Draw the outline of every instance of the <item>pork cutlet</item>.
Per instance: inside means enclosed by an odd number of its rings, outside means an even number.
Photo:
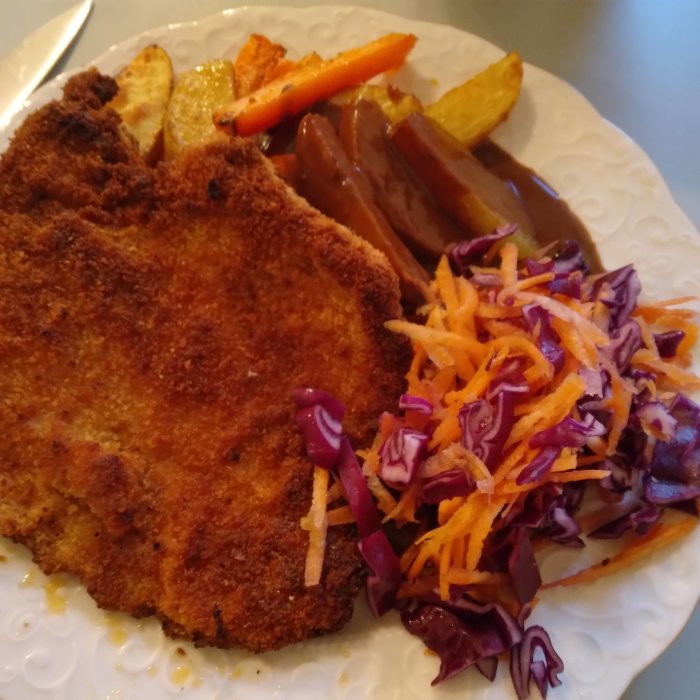
[[[135,146],[121,137],[118,118],[106,105],[117,84],[93,71],[70,80],[62,99],[30,116],[16,134],[0,165],[0,533],[28,546],[43,571],[76,573],[100,606],[141,616],[157,614],[167,634],[201,644],[264,651],[340,628],[349,618],[362,575],[353,526],[330,528],[321,585],[303,587],[307,536],[299,524],[309,507],[313,469],[294,421],[293,387],[312,386],[331,392],[348,406],[345,428],[355,446],[368,440],[380,412],[396,403],[409,354],[403,341],[384,330],[383,322],[400,314],[398,282],[384,257],[361,239],[317,212],[285,186],[253,143],[243,140],[210,146],[153,169],[143,163]]]

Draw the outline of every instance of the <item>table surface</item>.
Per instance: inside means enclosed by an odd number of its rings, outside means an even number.
[[[357,3],[412,18],[454,25],[484,38],[505,49],[517,49],[525,60],[563,78],[585,95],[603,116],[626,132],[648,153],[661,172],[678,204],[696,225],[700,226],[700,64],[696,57],[697,32],[700,27],[700,4],[694,0],[576,0],[430,0],[378,0]],[[53,72],[80,67],[112,45],[147,29],[168,23],[190,21],[237,4],[230,0],[93,0],[93,11],[77,41]],[[650,700],[697,697],[697,670],[696,651],[700,646],[700,609],[671,647],[633,682],[623,700]],[[32,0],[22,3],[0,0],[0,55],[48,19],[74,4],[78,0]],[[297,2],[293,0],[262,2],[249,1],[237,3],[294,6],[336,4],[343,2]]]

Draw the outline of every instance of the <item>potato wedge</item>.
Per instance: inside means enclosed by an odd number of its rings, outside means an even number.
[[[465,147],[470,148],[482,141],[496,126],[506,119],[518,98],[521,86],[523,71],[522,62],[517,52],[511,52],[502,59],[492,64],[471,79],[447,92],[435,102],[424,108],[424,113],[439,124]]]
[[[141,50],[131,62],[117,75],[116,80],[119,86],[119,92],[109,105],[120,114],[124,130],[135,138],[138,143],[140,152],[147,161],[152,163],[162,155],[163,124],[167,104],[171,94],[173,81],[173,70],[171,60],[165,50],[156,45],[150,45]]]
[[[192,146],[218,141],[226,141],[229,137],[217,130],[213,123],[213,114],[222,106],[231,102],[235,97],[233,63],[227,60],[218,59],[203,64],[179,75],[167,107],[165,122],[164,139],[165,159],[171,159]]]
[[[473,237],[488,235],[497,228],[512,223],[517,224],[518,229],[511,240],[516,244],[522,257],[529,257],[537,248],[532,222],[523,204],[509,185],[485,168],[466,148],[424,115],[412,114],[394,127],[391,134],[392,141],[441,207]]]
[[[363,84],[340,94],[331,100],[337,104],[348,104],[363,100],[373,101],[379,105],[388,119],[393,124],[399,122],[410,114],[423,111],[423,107],[420,101],[415,95],[403,92],[391,85],[387,86],[367,84]]]

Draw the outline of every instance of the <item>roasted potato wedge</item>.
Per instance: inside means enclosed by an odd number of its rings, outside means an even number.
[[[463,146],[470,148],[482,141],[496,126],[506,119],[518,98],[521,86],[523,71],[522,62],[517,52],[511,52],[502,59],[492,64],[471,79],[447,92],[435,102],[424,108],[424,113],[459,141]]]
[[[189,147],[217,141],[226,141],[229,137],[216,129],[213,123],[213,115],[219,108],[235,99],[233,62],[222,59],[218,59],[203,64],[194,69],[182,73],[178,78],[167,106],[164,135],[165,159],[173,158]]]
[[[367,84],[363,84],[355,88],[345,91],[332,100],[334,103],[343,105],[365,100],[377,103],[391,123],[397,123],[412,113],[424,111],[420,100],[416,96],[409,93],[405,93],[390,85],[386,86]]]
[[[162,154],[163,124],[167,104],[171,94],[173,81],[173,70],[170,56],[158,45],[150,45],[141,50],[136,56],[116,77],[119,88],[119,92],[109,105],[121,115],[124,130],[134,137],[138,143],[140,152],[148,162],[155,162]]]
[[[537,248],[532,222],[522,202],[508,184],[489,171],[464,147],[449,134],[423,115],[413,113],[394,127],[391,134],[392,141],[442,208],[459,223],[473,237],[488,235],[498,227],[513,223],[518,225],[518,229],[512,239],[523,257],[529,257]]]

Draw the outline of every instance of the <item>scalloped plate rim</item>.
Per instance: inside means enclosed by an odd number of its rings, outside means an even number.
[[[88,64],[100,66],[123,51],[125,45],[147,40],[149,36],[160,34],[176,34],[225,20],[242,16],[274,12],[300,14],[328,14],[336,12],[347,12],[357,15],[371,16],[387,25],[397,21],[411,26],[416,34],[442,31],[455,32],[469,40],[478,42],[489,50],[499,48],[482,38],[449,26],[420,20],[411,20],[382,11],[345,5],[292,8],[282,6],[243,6],[222,11],[193,21],[162,25],[128,38],[111,46]],[[675,202],[661,174],[646,153],[623,131],[603,117],[584,95],[575,88],[559,78],[537,67],[527,64],[526,69],[533,77],[538,76],[557,83],[559,89],[566,92],[586,107],[604,127],[613,141],[624,142],[625,146],[634,151],[634,156],[650,170],[655,185],[661,187],[662,204],[673,207],[672,215],[694,232],[694,226]],[[30,97],[21,111],[0,135],[0,150],[5,148],[7,138],[26,115],[49,99],[57,96],[59,88],[68,78],[84,69],[84,67],[62,73],[43,86]],[[663,652],[667,645],[663,644],[654,649],[649,658],[645,658],[636,668],[627,668],[617,679],[617,684],[622,691],[636,674]],[[698,589],[695,594],[695,603],[700,596],[700,581],[698,581]],[[674,636],[680,632],[682,625],[673,632]],[[692,614],[692,605],[685,620]]]

